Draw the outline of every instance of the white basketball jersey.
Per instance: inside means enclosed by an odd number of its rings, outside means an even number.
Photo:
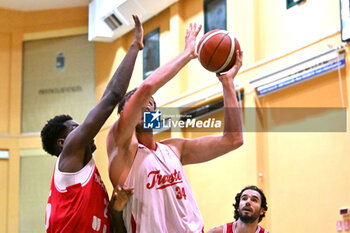
[[[126,187],[134,187],[134,194],[129,200],[123,212],[124,223],[126,228],[129,233],[196,233],[203,231],[203,220],[193,194],[192,190],[186,177],[181,163],[176,155],[168,145],[157,142],[155,152],[140,144],[134,161],[125,183]]]

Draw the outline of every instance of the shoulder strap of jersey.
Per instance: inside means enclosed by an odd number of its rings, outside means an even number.
[[[259,233],[265,233],[265,229],[260,226],[260,230]]]
[[[235,222],[231,222],[226,224],[226,229],[227,229],[226,233],[233,233],[233,223]]]

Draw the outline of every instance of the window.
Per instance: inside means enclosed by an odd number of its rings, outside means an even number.
[[[204,33],[215,29],[219,29],[226,30],[227,25],[226,24],[227,19],[226,6],[226,0],[205,0],[204,3]]]
[[[349,42],[350,40],[350,4],[349,2],[350,0],[340,0],[340,8],[341,26],[341,38],[343,42]]]
[[[291,8],[292,7],[305,1],[306,0],[287,0],[287,9]]]
[[[144,43],[143,58],[143,79],[146,79],[153,71],[159,67],[159,39],[160,29],[158,28],[145,35],[143,43]]]

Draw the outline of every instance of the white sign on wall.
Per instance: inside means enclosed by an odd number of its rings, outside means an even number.
[[[0,150],[0,159],[8,159],[9,157],[9,151],[7,150]]]

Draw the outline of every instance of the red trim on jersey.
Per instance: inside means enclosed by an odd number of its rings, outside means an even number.
[[[226,223],[226,227],[227,229],[226,233],[233,233],[233,226],[234,222],[229,222],[231,223]],[[265,229],[260,226],[260,228],[259,233],[264,233],[265,231]]]
[[[147,148],[152,151],[157,151],[156,150],[158,149],[157,143],[155,141],[155,149],[153,150],[153,149],[148,147],[140,142],[139,143]]]
[[[232,223],[228,223],[226,224],[227,230],[227,232],[225,233],[233,233],[233,223],[235,222],[230,222]]]
[[[133,215],[131,215],[131,221],[132,233],[136,233],[136,223]]]

